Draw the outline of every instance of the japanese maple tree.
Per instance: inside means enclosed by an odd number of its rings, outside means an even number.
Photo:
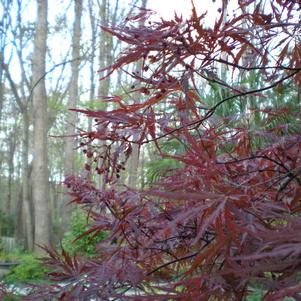
[[[75,203],[84,208],[93,220],[86,235],[108,230],[110,236],[98,246],[99,254],[93,258],[72,257],[65,252],[48,250],[49,256],[44,262],[54,269],[49,275],[54,282],[66,282],[65,286],[57,284],[35,289],[29,300],[166,300],[246,300],[255,284],[260,284],[264,292],[264,300],[282,300],[287,296],[301,301],[301,284],[298,277],[301,270],[301,139],[300,116],[301,50],[300,1],[286,0],[239,0],[235,13],[226,15],[227,0],[217,1],[219,17],[212,26],[206,25],[206,14],[199,15],[191,1],[191,16],[187,20],[177,15],[170,21],[154,18],[151,10],[140,10],[137,15],[128,17],[119,27],[101,28],[128,45],[114,63],[106,68],[108,76],[121,69],[133,78],[134,85],[123,95],[104,95],[100,100],[108,103],[109,111],[77,110],[94,120],[95,130],[91,132],[80,131],[82,149],[89,159],[85,168],[90,172],[102,175],[107,185],[105,190],[98,189],[89,179],[70,177],[65,182]],[[140,147],[152,143],[161,157],[182,162],[158,182],[142,192],[121,185],[119,175],[131,153],[134,144]],[[204,96],[210,85],[219,86],[222,92],[208,102]],[[173,141],[181,146],[177,152],[164,152],[163,144]],[[258,79],[256,87],[242,81],[242,77],[252,73]],[[293,92],[276,105],[274,101],[286,88]],[[231,114],[221,114],[220,110],[226,105],[232,107]],[[218,74],[224,67],[229,75],[225,78]],[[140,67],[131,72],[126,67],[131,64]],[[233,110],[236,105],[245,108]]]

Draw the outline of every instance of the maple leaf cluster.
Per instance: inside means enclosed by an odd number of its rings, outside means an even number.
[[[191,17],[186,20],[178,15],[171,21],[152,19],[153,12],[145,9],[119,26],[103,29],[125,43],[127,47],[117,60],[106,69],[108,76],[122,68],[136,82],[126,94],[103,97],[111,109],[107,111],[76,110],[95,120],[95,131],[89,132],[81,131],[81,147],[90,160],[86,170],[105,175],[106,189],[99,189],[87,178],[70,177],[66,180],[73,202],[86,209],[93,221],[85,235],[107,231],[111,235],[98,245],[99,254],[91,259],[72,257],[65,252],[47,250],[50,257],[44,261],[56,270],[49,274],[53,281],[67,281],[65,286],[55,285],[36,289],[29,299],[35,300],[129,300],[245,300],[255,286],[261,284],[265,301],[278,300],[290,297],[300,300],[301,286],[299,277],[301,269],[301,159],[300,102],[289,110],[289,104],[273,109],[273,97],[285,86],[292,87],[300,101],[301,69],[300,25],[299,20],[301,6],[299,1],[265,1],[267,9],[263,9],[263,1],[238,1],[240,14],[225,18],[227,1],[223,0],[220,15],[212,28],[205,25],[206,14],[198,15],[193,3]],[[132,152],[133,145],[140,147],[151,143],[155,145],[160,156],[182,162],[181,166],[160,179],[160,183],[141,191],[118,185],[119,174]],[[216,113],[225,104],[236,105],[238,100],[248,106],[250,96],[262,100],[257,107],[249,106],[247,111],[224,116]],[[224,92],[221,98],[215,95],[214,104],[208,104],[202,95],[208,85],[220,86]],[[235,78],[253,72],[261,83],[253,89],[251,85],[241,85]],[[183,146],[181,152],[166,154],[161,146],[167,141],[175,141]],[[284,116],[293,117],[294,125],[272,122]],[[228,68],[232,78],[225,79],[218,75],[220,68]],[[142,70],[131,72],[125,67],[136,62]],[[255,126],[249,126],[256,115],[261,119]],[[129,101],[129,95],[134,95],[133,100]],[[105,142],[100,148],[99,141]]]

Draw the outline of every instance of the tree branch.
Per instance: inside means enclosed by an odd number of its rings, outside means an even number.
[[[20,96],[19,95],[16,85],[12,78],[7,64],[5,64],[2,58],[2,56],[0,53],[0,58],[1,66],[5,72],[12,91],[16,101],[22,113],[25,109],[25,106],[22,101]]]
[[[209,109],[205,116],[188,124],[178,127],[160,136],[153,139],[149,139],[140,143],[141,145],[146,143],[153,142],[168,136],[176,132],[188,127],[195,126],[191,129],[195,129],[200,126],[200,124],[209,118],[213,115],[217,108],[225,102],[233,99],[237,97],[239,97],[261,92],[271,89],[275,87],[284,81],[296,75],[301,70],[296,70],[296,71],[284,77],[270,85],[266,87],[258,89],[251,90],[232,95],[223,99],[211,108]],[[127,142],[134,143],[139,143],[136,141],[129,141]]]

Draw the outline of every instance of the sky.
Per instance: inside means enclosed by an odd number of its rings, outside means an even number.
[[[192,7],[191,0],[148,0],[147,7],[157,12],[165,19],[173,19],[175,11],[178,15],[183,15],[184,19],[189,17],[191,15],[191,11]],[[216,19],[220,14],[218,11],[222,6],[222,0],[193,0],[198,14],[200,15],[206,12],[208,13],[205,19],[205,24],[209,26],[213,26]],[[229,1],[228,8],[228,13],[231,14],[238,8],[238,1],[233,0]]]
[[[155,11],[165,19],[170,19],[174,17],[174,11],[179,15],[183,14],[184,19],[190,16],[192,7],[191,0],[148,0],[147,7]],[[58,63],[65,60],[64,55],[66,54],[61,55],[61,53],[65,53],[66,47],[62,47],[62,45],[69,45],[71,42],[71,38],[70,33],[66,32],[65,37],[62,32],[55,34],[52,31],[52,34],[48,36],[48,44],[52,46],[51,55],[55,62]],[[50,24],[55,24],[57,18],[62,11],[66,11],[67,23],[72,24],[74,16],[73,15],[73,9],[69,1],[59,0],[50,0],[48,4],[49,8],[48,20]],[[203,13],[207,10],[208,14],[205,20],[210,20],[212,26],[214,21],[219,14],[218,9],[221,5],[221,0],[194,0],[195,5],[199,14]],[[31,0],[27,2],[29,6],[25,6],[24,16],[25,20],[29,19],[31,21],[35,20],[36,4],[35,0]],[[48,75],[48,79],[54,78],[57,76],[56,72],[59,72],[59,68]],[[83,26],[89,27],[89,19],[83,21]],[[20,80],[18,71],[15,77],[18,81]],[[120,2],[126,2],[130,0],[124,0]],[[108,0],[113,2],[116,0]],[[86,75],[84,78],[88,78]]]
[[[190,0],[148,0],[148,7],[160,13],[161,16],[167,19],[173,18],[175,10],[179,14],[183,14],[183,17],[187,17],[190,15],[192,6]],[[204,12],[207,10],[210,15],[215,14],[216,17],[219,1],[216,2],[211,0],[195,0],[194,2],[198,12]]]

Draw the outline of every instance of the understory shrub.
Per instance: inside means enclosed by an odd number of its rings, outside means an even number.
[[[91,219],[87,214],[87,213],[80,209],[77,209],[72,212],[70,220],[70,230],[65,233],[62,241],[62,245],[65,250],[70,253],[73,254],[93,256],[97,253],[97,244],[101,242],[105,238],[108,236],[108,233],[104,231],[96,234],[92,233],[87,235],[83,235],[89,228],[89,223],[91,223]]]
[[[34,254],[26,254],[24,255],[15,255],[13,258],[20,264],[14,267],[13,267],[5,277],[5,282],[10,284],[27,283],[40,283],[45,282],[46,276],[48,269],[42,264],[40,260],[35,257]]]

